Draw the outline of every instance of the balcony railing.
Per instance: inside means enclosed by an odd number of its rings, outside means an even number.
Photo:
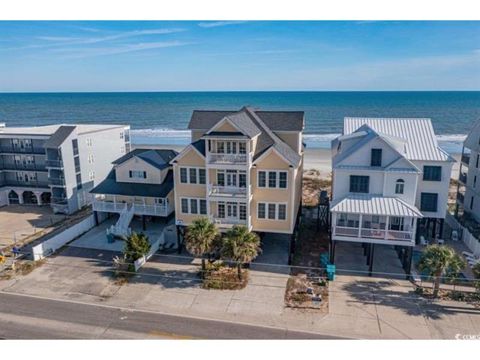
[[[352,227],[334,226],[333,235],[368,239],[388,240],[401,241],[407,241],[411,242],[414,236],[413,231],[408,231],[390,230],[380,229],[364,228]]]
[[[6,145],[0,146],[0,152],[3,153],[8,153],[35,154],[45,154],[45,149],[40,147],[31,147],[29,146],[21,148],[23,147],[6,146],[4,146]]]
[[[22,163],[18,164],[13,163],[9,164],[4,164],[0,167],[6,170],[14,170],[25,171],[47,171],[45,165],[31,164],[24,164]]]
[[[458,202],[462,204],[464,203],[465,195],[461,193],[457,193],[457,198]]]
[[[462,154],[461,161],[464,164],[468,166],[469,164],[470,159],[471,155],[469,154]]]
[[[236,218],[228,217],[226,218],[212,217],[212,221],[217,225],[223,227],[221,226],[227,227],[231,227],[235,225],[247,225],[247,220],[245,219]]]
[[[106,201],[98,200],[94,200],[92,204],[93,208],[94,211],[111,212],[121,212],[127,208],[127,204],[126,203]]]
[[[63,168],[63,161],[61,160],[46,160],[45,162],[45,166],[47,167],[54,168]]]
[[[463,172],[465,173],[460,173],[459,177],[459,181],[464,184],[467,184],[467,173]]]
[[[44,181],[34,181],[36,180],[29,181],[9,180],[8,179],[3,182],[3,186],[12,186],[31,187],[35,187],[48,188],[48,182]]]
[[[56,185],[65,186],[65,179],[63,178],[49,178],[49,183],[52,185]]]
[[[137,203],[133,204],[134,212],[135,214],[139,215],[160,216],[167,216],[173,211],[173,207],[169,205],[150,205],[136,204]]]
[[[208,163],[213,164],[246,164],[248,159],[248,155],[246,154],[235,154],[213,153],[208,153],[207,159]]]
[[[208,185],[208,191],[210,196],[246,196],[247,192],[247,188],[245,187],[224,186],[214,185]]]

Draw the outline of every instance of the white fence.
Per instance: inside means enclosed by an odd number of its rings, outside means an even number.
[[[446,222],[453,230],[457,230],[461,236],[461,239],[470,250],[473,253],[480,258],[480,241],[473,236],[468,230],[468,229],[464,227],[455,219],[453,215],[447,213],[445,220]]]
[[[138,259],[134,262],[135,270],[136,271],[147,262],[148,258],[149,259],[158,251],[159,247],[165,243],[164,233],[162,232],[158,239],[151,245],[151,248],[148,254]]]
[[[66,229],[60,233],[32,248],[34,260],[39,260],[52,254],[57,250],[69,242],[93,228],[95,226],[95,222],[94,215],[89,216],[80,222]]]

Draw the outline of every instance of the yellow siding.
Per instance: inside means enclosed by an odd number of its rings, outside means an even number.
[[[275,134],[291,147],[294,151],[298,153],[299,147],[299,134],[298,132],[294,133],[286,132],[280,132]]]
[[[161,184],[165,175],[162,176],[161,171],[153,166],[142,160],[138,158],[134,157],[119,165],[115,168],[116,174],[116,178],[117,182],[125,182],[148,183],[154,183]],[[146,179],[140,178],[129,178],[129,170],[144,171],[148,174]]]
[[[239,130],[235,127],[228,121],[224,121],[220,126],[214,128],[214,131],[229,132],[238,132]]]

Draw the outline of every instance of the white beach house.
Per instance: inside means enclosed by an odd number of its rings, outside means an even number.
[[[333,174],[331,212],[331,260],[335,260],[335,246],[341,242],[359,242],[366,246],[371,273],[373,264],[373,252],[375,244],[396,246],[402,253],[403,265],[406,271],[410,272],[412,249],[421,232],[426,238],[437,238],[442,232],[446,209],[451,171],[454,159],[438,146],[430,119],[420,118],[407,119],[403,118],[344,118],[343,134],[332,142],[332,160]]]
[[[462,215],[464,212],[469,214],[476,222],[480,223],[480,119],[474,126],[464,142],[461,164],[460,165],[459,184],[457,196],[457,205],[456,209],[457,215]]]

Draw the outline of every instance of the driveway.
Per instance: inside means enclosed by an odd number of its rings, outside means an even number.
[[[29,236],[33,235],[38,231],[51,228],[53,224],[65,219],[66,215],[57,214],[53,214],[52,209],[48,206],[18,205],[9,205],[0,208],[0,249],[7,246],[13,245],[15,241],[19,242]]]

